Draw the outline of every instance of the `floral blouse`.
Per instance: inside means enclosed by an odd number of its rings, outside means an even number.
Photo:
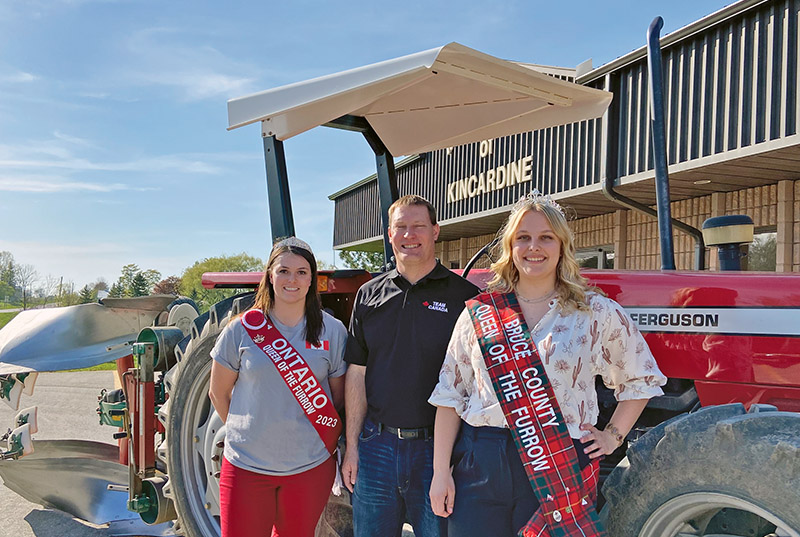
[[[647,399],[663,394],[661,387],[666,381],[637,326],[618,303],[597,293],[586,293],[590,311],[563,312],[556,299],[551,300],[549,310],[532,330],[532,335],[572,438],[579,438],[586,433],[578,429],[582,423],[597,424],[598,410],[595,376],[600,375],[606,386],[614,390],[616,400]],[[440,373],[438,382],[428,402],[435,406],[452,407],[463,420],[474,426],[508,427],[492,385],[475,333],[469,312],[466,308],[457,320]]]

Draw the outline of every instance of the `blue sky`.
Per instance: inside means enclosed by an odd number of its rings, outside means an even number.
[[[0,0],[0,250],[9,250],[19,263],[33,264],[42,278],[48,275],[73,281],[77,288],[100,277],[114,282],[124,264],[133,263],[171,276],[204,257],[243,252],[265,259],[270,237],[262,146],[258,125],[227,132],[226,100],[234,97],[439,46],[455,41],[498,57],[534,63],[572,67],[591,57],[596,67],[643,45],[647,26],[656,14],[665,17],[664,35],[731,3],[713,0],[627,1],[392,2],[362,1],[331,2],[96,0]],[[285,142],[297,233],[311,244],[318,258],[333,263],[332,236],[333,203],[326,196],[372,173],[375,159],[361,136],[343,131],[317,129]]]

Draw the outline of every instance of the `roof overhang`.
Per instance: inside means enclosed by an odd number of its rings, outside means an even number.
[[[613,99],[610,93],[578,85],[549,76],[517,63],[496,58],[456,43],[451,43],[442,47],[233,99],[228,102],[229,130],[260,121],[263,133],[284,140],[347,115],[364,117],[394,156],[411,155],[487,139],[600,117]]]

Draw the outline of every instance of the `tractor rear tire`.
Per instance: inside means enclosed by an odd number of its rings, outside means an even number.
[[[607,501],[601,515],[610,537],[732,536],[769,535],[800,537],[800,414],[777,411],[770,405],[754,405],[748,414],[741,403],[703,408],[695,413],[677,416],[651,430],[628,448],[627,456],[605,481],[603,493]]]
[[[169,480],[165,493],[173,500],[178,516],[177,531],[188,537],[216,537],[220,536],[218,492],[218,475],[214,476],[220,465],[220,461],[211,461],[206,447],[222,434],[222,423],[211,405],[208,393],[212,360],[210,355],[217,338],[229,319],[233,301],[229,299],[213,306],[207,314],[198,318],[192,328],[190,339],[182,352],[178,350],[179,363],[167,373],[166,381],[169,398],[160,411],[160,418],[166,427],[165,456]]]

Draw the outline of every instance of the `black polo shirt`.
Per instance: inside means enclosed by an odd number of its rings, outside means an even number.
[[[437,261],[435,268],[427,275],[413,285],[395,270],[384,273],[364,284],[357,292],[344,359],[349,363],[366,366],[366,395],[368,406],[368,416],[375,421],[397,428],[413,428],[429,426],[434,422],[435,408],[426,402],[436,384],[453,328],[466,300],[476,295],[479,290],[476,286],[447,269]]]

